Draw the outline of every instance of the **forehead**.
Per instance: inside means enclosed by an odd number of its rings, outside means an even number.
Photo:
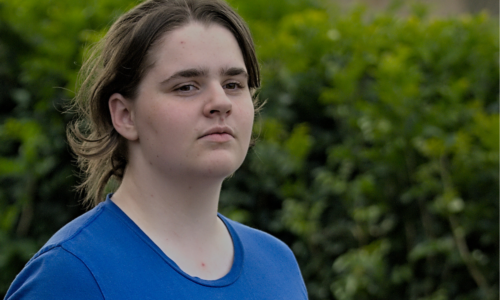
[[[151,49],[150,55],[155,68],[159,65],[163,68],[196,67],[196,68],[225,67],[238,67],[245,68],[242,52],[233,34],[226,28],[218,24],[211,24],[207,25],[195,22],[191,22],[172,31],[166,32]]]

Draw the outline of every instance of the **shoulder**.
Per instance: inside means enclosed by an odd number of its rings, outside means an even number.
[[[99,217],[102,212],[102,205],[100,205],[67,224],[52,236],[49,240],[30,260],[23,269],[17,276],[11,285],[5,299],[64,299],[68,297],[74,299],[80,299],[77,297],[82,297],[82,299],[100,299],[102,296],[99,287],[94,278],[94,276],[80,256],[78,252],[75,252],[75,245],[89,245],[89,233],[83,234]]]
[[[294,297],[288,298],[293,299],[302,293],[303,299],[307,299],[307,291],[296,259],[292,251],[284,242],[269,234],[234,221],[224,218],[228,225],[234,230],[236,237],[240,240],[244,250],[245,273],[252,278],[260,278],[263,284],[277,287],[281,287],[291,293],[295,293]]]
[[[229,219],[224,217],[224,218],[234,229],[240,238],[244,239],[245,242],[256,243],[262,246],[268,246],[277,247],[282,250],[289,249],[289,248],[285,243],[273,236],[263,231],[259,230]]]
[[[103,211],[103,205],[102,203],[96,207],[73,220],[67,224],[55,233],[47,242],[42,248],[33,258],[42,253],[46,250],[63,244],[77,237],[84,230],[88,227],[100,216]]]
[[[101,291],[92,274],[84,263],[77,257],[60,246],[55,246],[42,252],[33,258],[18,275],[10,287],[5,298],[6,300],[23,299],[103,299]]]
[[[245,249],[248,254],[255,253],[264,253],[267,255],[284,259],[296,264],[296,260],[294,255],[290,248],[285,243],[273,236],[267,233],[232,220],[224,218],[229,225],[232,226],[234,230],[240,239]]]

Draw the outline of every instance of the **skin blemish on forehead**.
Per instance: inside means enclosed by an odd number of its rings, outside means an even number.
[[[205,267],[205,263],[201,263],[201,266],[204,267]]]

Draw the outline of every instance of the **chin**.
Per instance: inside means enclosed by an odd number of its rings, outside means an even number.
[[[216,177],[224,179],[230,176],[236,172],[243,162],[243,159],[237,159],[239,160],[234,159],[230,160],[227,159],[223,160],[215,160],[210,162],[204,169],[204,175],[208,177]]]
[[[213,177],[217,178],[224,179],[232,175],[236,172],[239,167],[240,166],[235,167],[231,167],[223,168],[220,166],[219,166],[215,168],[209,168],[205,173],[207,177]]]

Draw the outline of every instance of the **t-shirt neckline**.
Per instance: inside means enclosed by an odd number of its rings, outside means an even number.
[[[221,278],[214,280],[207,280],[187,274],[169,257],[139,228],[136,223],[118,207],[111,199],[112,194],[108,194],[105,202],[101,203],[102,207],[109,210],[118,217],[140,238],[155,252],[173,269],[178,273],[187,279],[198,284],[209,287],[222,287],[230,285],[236,281],[241,274],[243,267],[244,253],[240,238],[230,223],[228,219],[219,213],[218,216],[225,225],[232,239],[234,256],[232,266],[229,272]]]

